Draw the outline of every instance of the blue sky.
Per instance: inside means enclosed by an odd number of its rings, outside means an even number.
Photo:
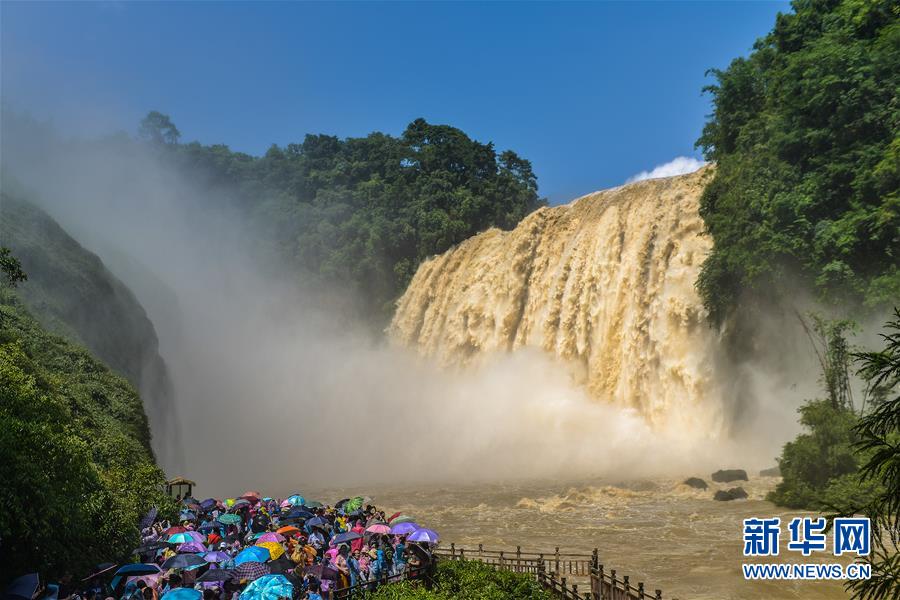
[[[776,13],[790,10],[787,2],[664,2],[552,3],[156,3],[142,2],[0,3],[2,95],[5,102],[76,134],[135,129],[140,118],[151,108],[170,114],[186,140],[226,144],[238,150],[260,155],[270,144],[300,141],[307,132],[359,137],[375,130],[398,134],[416,117],[458,126],[477,139],[515,150],[533,162],[542,193],[557,203],[622,181],[680,156],[699,157],[693,146],[709,110],[709,100],[701,94],[707,68],[725,68],[732,58],[748,53],[755,39],[771,29]]]

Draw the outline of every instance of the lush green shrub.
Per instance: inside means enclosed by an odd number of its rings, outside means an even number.
[[[808,431],[785,445],[779,463],[783,479],[769,496],[769,500],[786,507],[822,510],[839,510],[873,495],[877,490],[877,485],[859,480],[858,468],[863,460],[856,447],[861,439],[855,428],[860,420],[851,409],[835,407],[829,400],[815,400],[809,402],[799,409],[801,423]]]
[[[543,590],[533,577],[529,575],[497,570],[486,564],[476,561],[443,561],[438,564],[435,587],[429,592],[422,584],[407,582],[384,586],[369,597],[374,600],[550,600],[550,594]]]

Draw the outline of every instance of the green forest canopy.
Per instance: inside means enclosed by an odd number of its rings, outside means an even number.
[[[402,293],[421,261],[491,227],[512,228],[526,215],[546,202],[538,196],[537,178],[529,161],[508,150],[498,153],[492,143],[480,143],[453,126],[428,124],[423,118],[412,121],[400,137],[375,132],[366,137],[341,139],[326,135],[307,135],[302,143],[281,147],[274,145],[260,158],[232,151],[225,145],[178,144],[178,132],[167,116],[151,112],[140,126],[140,136],[158,147],[164,158],[193,177],[203,179],[213,188],[227,190],[267,234],[263,245],[307,274],[322,281],[346,285],[366,299],[369,314],[381,322],[390,317],[395,299]]]
[[[726,70],[712,70],[717,82],[706,89],[712,94],[714,110],[698,142],[708,159],[719,163],[713,180],[702,197],[701,212],[716,244],[704,266],[697,285],[713,320],[720,323],[735,307],[751,308],[774,289],[789,293],[800,285],[815,290],[820,301],[833,305],[844,304],[883,307],[900,297],[900,33],[900,5],[890,0],[795,0],[793,14],[779,14],[773,31],[758,41],[749,57],[735,59]]]

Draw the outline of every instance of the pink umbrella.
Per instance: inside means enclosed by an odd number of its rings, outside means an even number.
[[[276,532],[268,532],[257,538],[256,545],[265,542],[275,542],[280,543],[285,541],[286,539],[284,536]]]
[[[390,533],[391,529],[389,526],[381,523],[376,523],[369,526],[365,531],[369,533],[378,534],[382,534],[386,535]]]
[[[176,549],[179,553],[190,553],[205,552],[208,550],[201,543],[194,541],[180,544]]]
[[[280,507],[284,508],[292,506],[292,505],[288,500],[284,500],[280,503]]]

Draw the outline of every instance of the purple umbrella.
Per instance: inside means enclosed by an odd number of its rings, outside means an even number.
[[[230,555],[224,552],[220,551],[212,551],[204,554],[203,557],[207,562],[213,563],[217,563],[227,561],[232,557]]]
[[[418,524],[408,522],[404,522],[392,526],[390,530],[391,534],[398,535],[407,535],[412,533],[416,530],[421,528]]]
[[[183,543],[177,546],[176,550],[181,553],[202,553],[207,551],[203,544],[195,541]]]
[[[423,542],[431,544],[436,544],[439,540],[439,536],[435,531],[425,528],[420,528],[411,533],[407,539],[411,542]]]

